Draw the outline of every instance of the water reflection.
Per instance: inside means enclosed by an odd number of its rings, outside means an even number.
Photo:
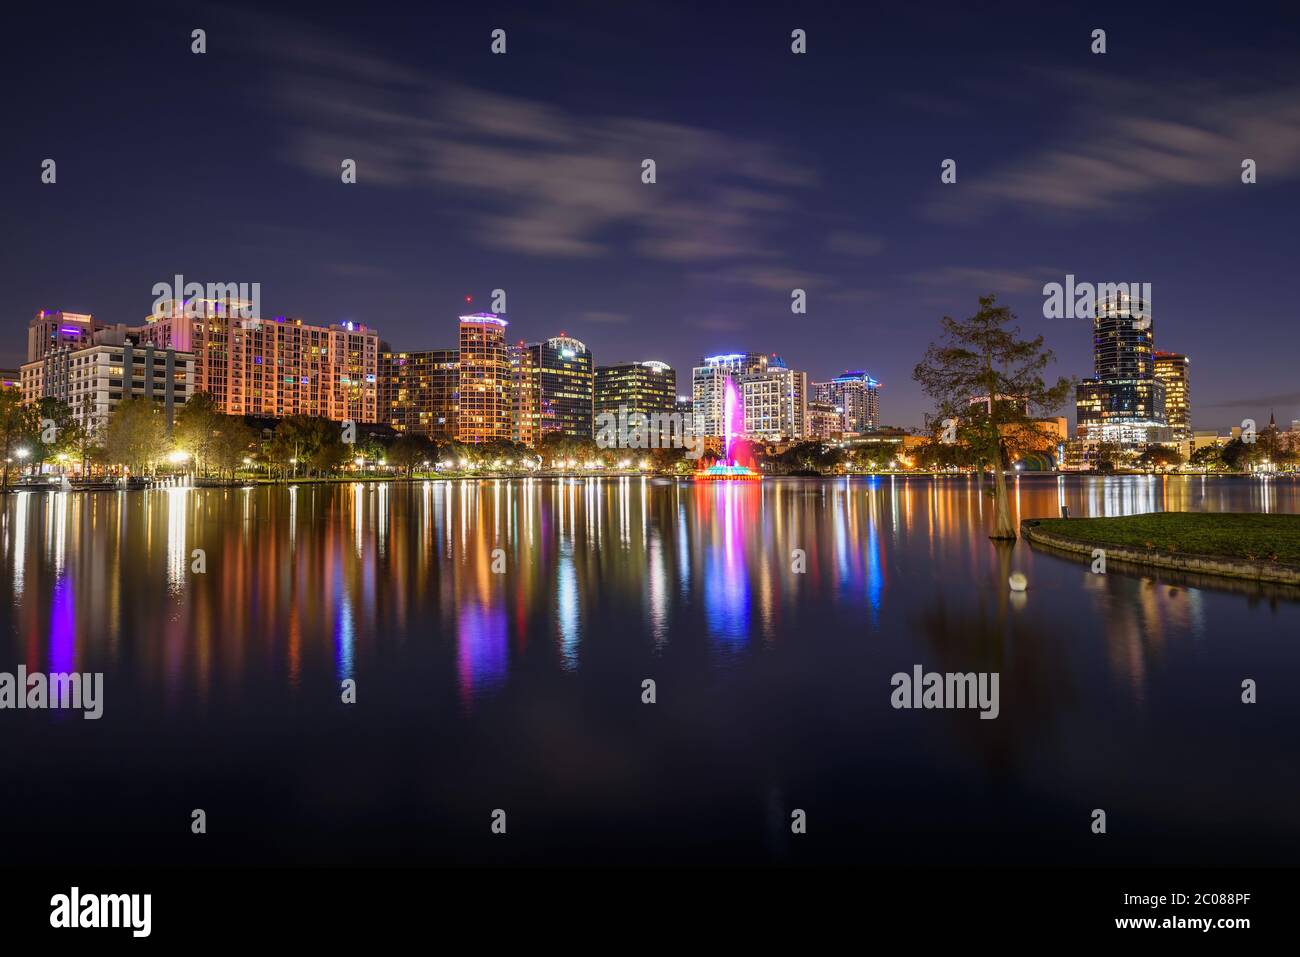
[[[306,681],[341,681],[392,661],[388,645],[411,646],[404,654],[436,663],[440,648],[450,648],[460,695],[467,704],[499,690],[516,664],[540,641],[540,667],[575,673],[599,646],[665,653],[676,643],[704,643],[718,667],[730,668],[772,643],[799,641],[806,630],[854,623],[854,639],[915,628],[935,641],[934,616],[997,616],[992,624],[971,624],[980,633],[1012,629],[1078,629],[1101,643],[1109,671],[1137,699],[1172,643],[1204,638],[1207,596],[1272,611],[1294,595],[1245,589],[1245,600],[1202,580],[1138,573],[1092,576],[1068,559],[990,546],[983,490],[976,478],[876,477],[828,481],[786,480],[732,486],[617,479],[429,482],[393,486],[371,483],[218,490],[172,489],[142,493],[17,493],[6,497],[0,538],[10,595],[7,659],[64,670],[119,670],[145,694],[155,690],[169,701],[204,700],[250,682],[299,689]],[[1017,478],[1013,493],[1019,516],[1111,515],[1163,509],[1300,511],[1296,482],[1167,477]],[[1015,569],[1029,574],[1033,588],[1011,596],[1002,584]],[[206,553],[206,573],[194,571],[193,549]]]

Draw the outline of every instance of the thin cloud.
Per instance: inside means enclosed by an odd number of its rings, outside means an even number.
[[[829,251],[848,256],[865,257],[878,255],[884,249],[884,240],[878,237],[842,231],[829,233],[826,242],[826,246]]]
[[[1062,141],[985,173],[966,173],[955,186],[945,188],[923,210],[928,219],[972,222],[1007,207],[1060,216],[1115,215],[1178,188],[1241,189],[1242,160],[1255,159],[1261,176],[1274,181],[1300,176],[1300,85],[1245,94],[1209,87],[1183,88],[1175,94],[1152,94],[1137,84],[1070,75],[1070,85],[1089,97],[1059,134]]]
[[[600,258],[622,243],[644,257],[665,262],[737,261],[770,258],[795,197],[818,182],[813,171],[777,147],[711,130],[639,118],[586,115],[522,97],[499,95],[459,83],[437,82],[376,58],[343,49],[339,41],[308,33],[276,55],[289,61],[277,103],[292,123],[286,160],[323,177],[337,178],[342,158],[355,158],[359,186],[422,187],[472,213],[466,220],[483,246],[542,257]],[[656,162],[656,183],[642,183],[642,161],[648,157]]]
[[[947,287],[956,286],[979,289],[984,292],[1002,293],[1040,291],[1044,282],[1057,273],[1049,269],[1037,269],[1032,271],[952,266],[920,271],[909,274],[907,278],[910,282],[926,285]]]
[[[1203,408],[1271,408],[1285,409],[1300,406],[1300,392],[1290,392],[1254,397],[1244,398],[1214,403],[1202,403]]]

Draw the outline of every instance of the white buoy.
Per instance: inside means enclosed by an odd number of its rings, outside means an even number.
[[[1013,592],[1024,592],[1027,588],[1027,578],[1023,573],[1015,572],[1009,578],[1009,583],[1010,587]]]

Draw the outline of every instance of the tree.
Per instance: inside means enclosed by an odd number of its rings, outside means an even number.
[[[819,474],[832,471],[846,460],[846,455],[842,449],[831,447],[819,441],[805,441],[794,445],[784,451],[773,460],[781,469],[787,472],[815,473]]]
[[[1119,442],[1103,441],[1096,444],[1095,462],[1096,471],[1108,473],[1114,472],[1123,460],[1125,452]]]
[[[96,447],[102,419],[96,414],[96,404],[90,392],[83,393],[81,404],[81,422],[71,438],[69,450],[80,462],[82,476],[85,477],[92,452]]]
[[[348,450],[343,443],[339,423],[324,419],[301,415],[283,418],[277,426],[268,453],[272,460],[280,464],[287,473],[291,467],[301,466],[306,473],[324,474],[342,463]]]
[[[557,432],[548,432],[543,434],[538,445],[538,450],[544,461],[555,466],[573,459],[579,466],[596,459],[601,451],[594,439],[580,438]]]
[[[437,451],[432,442],[422,436],[406,434],[397,438],[387,452],[387,460],[389,464],[400,470],[409,477],[415,469],[426,461],[434,460]]]
[[[1221,449],[1216,443],[1196,448],[1191,454],[1190,463],[1208,470],[1215,470],[1223,468],[1224,464],[1221,454]]]
[[[353,458],[363,458],[366,463],[372,467],[387,459],[387,449],[377,436],[371,433],[365,433],[350,451]]]
[[[685,447],[677,446],[662,446],[650,451],[650,457],[655,470],[662,472],[672,472],[680,474],[687,474],[694,470],[694,463],[688,457],[688,451]]]
[[[35,467],[62,454],[71,453],[77,446],[80,429],[69,406],[61,400],[53,397],[43,397],[37,403],[34,410],[33,430],[30,445],[31,454],[28,462]]]
[[[1008,307],[995,305],[995,295],[979,297],[980,308],[974,316],[960,321],[943,316],[944,342],[930,345],[923,360],[914,368],[913,377],[938,406],[933,421],[951,420],[956,426],[956,440],[967,445],[978,463],[991,465],[994,475],[995,522],[992,539],[1015,539],[1018,535],[1012,519],[1004,470],[1010,453],[1033,451],[1051,436],[1030,414],[1048,415],[1064,402],[1074,383],[1063,376],[1053,385],[1047,385],[1041,373],[1055,358],[1052,350],[1044,348],[1042,335],[1030,340],[1021,339],[1019,327],[1010,324],[1016,319]],[[971,401],[986,396],[987,403]]]
[[[1239,438],[1233,438],[1223,445],[1220,451],[1220,458],[1226,468],[1231,471],[1244,471],[1254,458],[1254,444],[1245,443]]]
[[[213,434],[207,446],[207,460],[218,469],[219,477],[224,478],[227,472],[233,480],[235,473],[245,458],[249,456],[250,450],[257,437],[256,432],[237,418],[223,415],[219,427]]]
[[[3,455],[3,487],[6,492],[9,486],[10,468],[20,448],[28,448],[35,425],[35,406],[23,406],[21,390],[9,388],[0,388],[0,451]]]
[[[194,460],[196,472],[206,476],[209,465],[209,459],[218,432],[223,428],[228,417],[220,412],[212,395],[206,392],[197,392],[177,411],[173,432],[174,441],[178,447],[190,453]]]
[[[145,473],[168,452],[171,443],[166,434],[161,408],[156,402],[142,398],[123,399],[110,415],[104,430],[104,447],[107,460],[113,463],[124,465],[134,474]]]
[[[1183,457],[1179,451],[1170,447],[1152,444],[1148,446],[1139,457],[1138,461],[1141,466],[1162,468],[1180,465],[1183,463]]]
[[[973,464],[965,446],[960,446],[953,442],[945,442],[937,435],[924,444],[917,446],[912,458],[917,468],[932,470],[941,470]]]

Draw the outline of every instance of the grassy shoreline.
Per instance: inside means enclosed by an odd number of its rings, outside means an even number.
[[[1145,549],[1174,555],[1199,556],[1300,565],[1300,515],[1248,513],[1157,512],[1130,516],[1103,518],[1043,519],[1034,521],[1034,528],[1051,535],[1098,547]]]

